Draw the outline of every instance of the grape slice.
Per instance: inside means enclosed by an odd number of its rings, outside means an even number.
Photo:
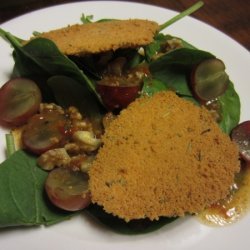
[[[51,202],[56,206],[64,210],[69,211],[77,211],[83,209],[89,205],[91,201],[90,193],[88,189],[88,174],[78,171],[73,171],[67,168],[57,168],[50,172],[46,180],[45,187],[46,192]]]
[[[38,111],[40,103],[42,99],[40,90],[34,81],[24,78],[15,78],[10,80],[3,85],[0,90],[0,122],[2,125],[11,127],[23,125],[27,120],[29,118]]]
[[[194,68],[191,73],[191,87],[193,91],[196,98],[201,101],[207,101],[212,100],[223,94],[226,90],[228,86],[229,82],[229,78],[225,70],[225,66],[223,62],[216,58],[203,61]]]
[[[62,146],[66,143],[68,135],[67,130],[70,126],[69,121],[64,115],[57,112],[50,111],[52,112],[47,112],[35,115],[30,118],[28,122],[25,126],[23,130],[22,137],[22,141],[25,148],[33,153],[40,155],[48,150],[61,146]]]
[[[238,144],[241,157],[248,163],[250,163],[250,121],[246,121],[239,124],[232,130],[231,135],[232,140]]]
[[[141,87],[139,85],[125,86],[116,86],[100,84],[97,84],[97,91],[100,95],[103,102],[108,111],[120,110],[125,108],[133,101],[138,97],[139,93]]]

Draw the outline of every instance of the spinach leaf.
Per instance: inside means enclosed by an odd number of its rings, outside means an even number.
[[[165,225],[170,223],[179,218],[177,217],[170,217],[172,218],[164,217],[161,218],[157,221],[151,221],[148,219],[143,219],[133,220],[129,222],[125,222],[124,220],[107,213],[99,206],[95,205],[90,205],[86,210],[86,211],[101,223],[117,233],[130,235],[141,234],[149,233],[151,232],[159,229]]]
[[[188,96],[192,96],[192,94],[188,83],[187,76],[193,66],[204,60],[215,57],[213,55],[205,51],[195,49],[187,48],[182,48],[171,51],[160,57],[156,60],[150,63],[149,67],[153,78],[163,82],[169,89],[173,90],[178,94]]]
[[[143,84],[142,91],[141,89],[141,93],[142,97],[144,95],[151,96],[156,93],[162,91],[166,90],[168,89],[166,85],[161,81],[151,78],[145,78]]]
[[[197,64],[204,60],[212,58],[215,58],[215,56],[208,52],[201,50],[200,50],[193,48],[183,47],[185,48],[181,48],[173,50],[160,57],[156,60],[151,63],[150,64],[150,69],[154,72],[159,72],[163,70],[170,65],[176,65],[191,68],[192,66]]]
[[[95,93],[95,87],[91,81],[86,76],[82,71],[80,71],[76,65],[59,51],[55,44],[50,40],[43,38],[36,38],[24,46],[15,53],[21,53],[21,55],[31,59],[34,63],[27,65],[23,65],[23,62],[20,63],[25,67],[32,67],[32,65],[37,65],[40,69],[39,73],[46,75],[46,72],[50,76],[63,74],[68,76],[74,79],[80,83],[85,84]],[[22,68],[19,63],[18,67],[16,64],[16,68]],[[24,75],[21,70],[21,75]],[[33,73],[33,71],[29,73]]]
[[[152,57],[158,53],[161,49],[161,47],[168,39],[168,37],[161,33],[159,33],[155,35],[154,40],[153,42],[146,46],[145,47],[145,54],[148,61],[150,61]]]
[[[227,90],[223,95],[218,98],[221,108],[221,113],[222,119],[220,123],[219,124],[221,128],[225,133],[229,134],[234,127],[239,123],[240,117],[240,108],[241,106],[239,97],[236,91],[235,90],[232,82],[230,82],[230,83]]]
[[[194,65],[204,60],[216,57],[206,51],[202,51],[191,47],[184,47],[186,48],[177,49],[168,53],[154,61],[150,63],[150,70],[154,79],[158,80],[158,82],[153,81],[150,86],[147,82],[143,87],[143,90],[149,93],[153,92],[159,82],[165,85],[167,89],[173,90],[179,95],[187,99],[194,101],[192,93],[189,87],[188,78],[190,71]],[[235,90],[232,82],[230,82],[229,86],[225,93],[218,98],[221,108],[222,121],[218,124],[225,133],[229,134],[234,127],[238,124],[240,116],[240,100],[238,95]]]
[[[84,91],[84,87],[82,85],[78,84],[78,82],[71,78],[64,75],[57,75],[50,77],[47,81],[47,83],[52,90],[55,97],[57,103],[64,108],[69,108],[67,107],[73,106],[77,107],[81,112],[83,115],[87,115],[89,117],[95,116],[100,114],[101,110],[101,108],[99,104],[95,101],[94,96],[89,94]]]
[[[215,56],[208,52],[202,50],[187,48],[180,48],[169,52],[162,56],[157,59],[150,64],[150,69],[154,72],[158,72],[163,70],[170,65],[175,65],[187,67],[189,68],[199,63],[204,60],[212,58],[215,58]]]
[[[173,47],[172,49],[167,47],[170,46],[171,42],[175,42],[179,44],[182,48],[196,49],[194,46],[182,39],[178,37],[175,37],[168,34],[166,35],[159,33],[154,37],[154,41],[145,47],[145,55],[148,62],[150,62],[154,56],[156,56],[167,51],[164,50],[173,50]],[[174,49],[178,49],[178,47],[177,47]]]
[[[83,24],[92,23],[93,21],[93,17],[95,16],[91,15],[87,15],[83,14],[82,15],[80,19]]]
[[[14,36],[7,32],[1,30],[1,36],[8,40],[14,49],[13,56],[15,61],[14,72],[16,76],[28,77],[33,79],[35,75],[36,76],[43,76],[43,78],[50,77],[56,75],[65,75],[74,79],[79,83],[86,87],[85,91],[94,93],[97,98],[101,103],[101,99],[95,89],[95,85],[90,78],[85,75],[84,72],[79,69],[76,64],[67,57],[60,52],[55,43],[48,39],[42,38],[36,38],[23,45]]]
[[[43,224],[46,225],[50,225],[66,219],[73,215],[73,213],[67,213],[55,208],[46,200],[46,196],[44,194],[44,182],[48,173],[40,169],[36,164],[36,159],[23,151],[18,151],[13,154],[7,160],[0,164],[0,227],[16,226],[39,225]]]
[[[80,19],[83,24],[93,23],[97,22],[95,23],[101,22],[105,22],[114,20],[118,20],[120,19],[107,18],[103,18],[96,21],[92,20],[94,19],[94,16],[92,15],[88,15],[82,14],[81,18]]]
[[[73,79],[62,75],[57,75],[59,76],[54,76],[48,79],[47,83],[52,90],[54,94],[57,103],[64,108],[69,108],[67,107],[73,106],[77,107],[81,114],[88,117],[92,123],[93,127],[97,129],[102,130],[102,118],[105,111],[103,107],[96,102],[94,97],[90,94],[85,92],[83,86],[79,84]]]
[[[13,41],[13,43],[15,43],[20,46],[21,46],[21,43],[25,41],[24,40],[20,38],[15,36],[8,32],[0,28],[0,37],[2,37],[5,41],[9,42],[9,38],[11,37]]]

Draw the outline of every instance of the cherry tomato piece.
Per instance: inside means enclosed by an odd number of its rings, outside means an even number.
[[[231,135],[232,140],[236,142],[238,144],[240,152],[241,157],[247,162],[250,163],[250,121],[246,121],[239,124],[232,130]]]
[[[224,63],[220,60],[215,58],[216,59],[210,59],[203,61],[195,67],[194,68],[191,73],[191,87],[196,98],[201,101],[207,101],[212,100],[223,94],[226,90],[228,86],[229,82],[229,78],[225,71],[225,67]]]
[[[22,140],[24,147],[33,153],[37,154],[41,154],[47,151],[47,150],[62,146],[65,144],[68,137],[68,133],[66,132],[69,126],[69,122],[64,115],[57,112],[44,112],[46,113],[37,114],[30,118],[27,124],[24,128],[22,135]]]
[[[31,80],[24,78],[16,78],[12,79],[3,85],[0,90],[0,123],[5,126],[10,126],[10,127],[23,125],[31,116],[37,112],[42,99],[40,90],[36,84],[36,83]]]
[[[91,202],[91,198],[90,193],[88,189],[88,174],[78,171],[73,171],[69,169],[65,168],[57,168],[50,172],[46,180],[45,187],[46,192],[51,202],[56,206],[64,210],[69,211],[77,211],[83,209],[88,206]]]

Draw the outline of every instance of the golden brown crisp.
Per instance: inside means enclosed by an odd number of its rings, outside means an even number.
[[[131,48],[146,45],[153,41],[153,38],[159,28],[158,24],[152,21],[136,19],[132,19],[128,20],[116,20],[97,23],[81,24],[83,25],[77,24],[63,28],[40,34],[40,36],[54,41],[61,51],[63,53],[67,55],[81,55],[97,53],[113,50],[113,51],[119,48]]]
[[[196,213],[227,195],[234,178],[235,173],[239,171],[238,148],[227,135],[222,132],[207,110],[178,97],[170,91],[156,94],[152,97],[139,98],[118,116],[108,127],[103,137],[104,146],[100,150],[90,172],[90,188],[93,202],[103,206],[104,210],[128,221],[141,218],[157,219],[161,216],[182,216],[188,213]]]

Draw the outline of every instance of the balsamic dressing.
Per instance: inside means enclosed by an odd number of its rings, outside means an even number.
[[[224,226],[229,225],[238,221],[249,211],[250,207],[250,167],[248,163],[248,165],[244,164],[241,168],[241,170],[236,176],[235,181],[231,188],[229,195],[224,199],[216,203],[199,214],[197,216],[198,220],[207,225],[212,226]]]

